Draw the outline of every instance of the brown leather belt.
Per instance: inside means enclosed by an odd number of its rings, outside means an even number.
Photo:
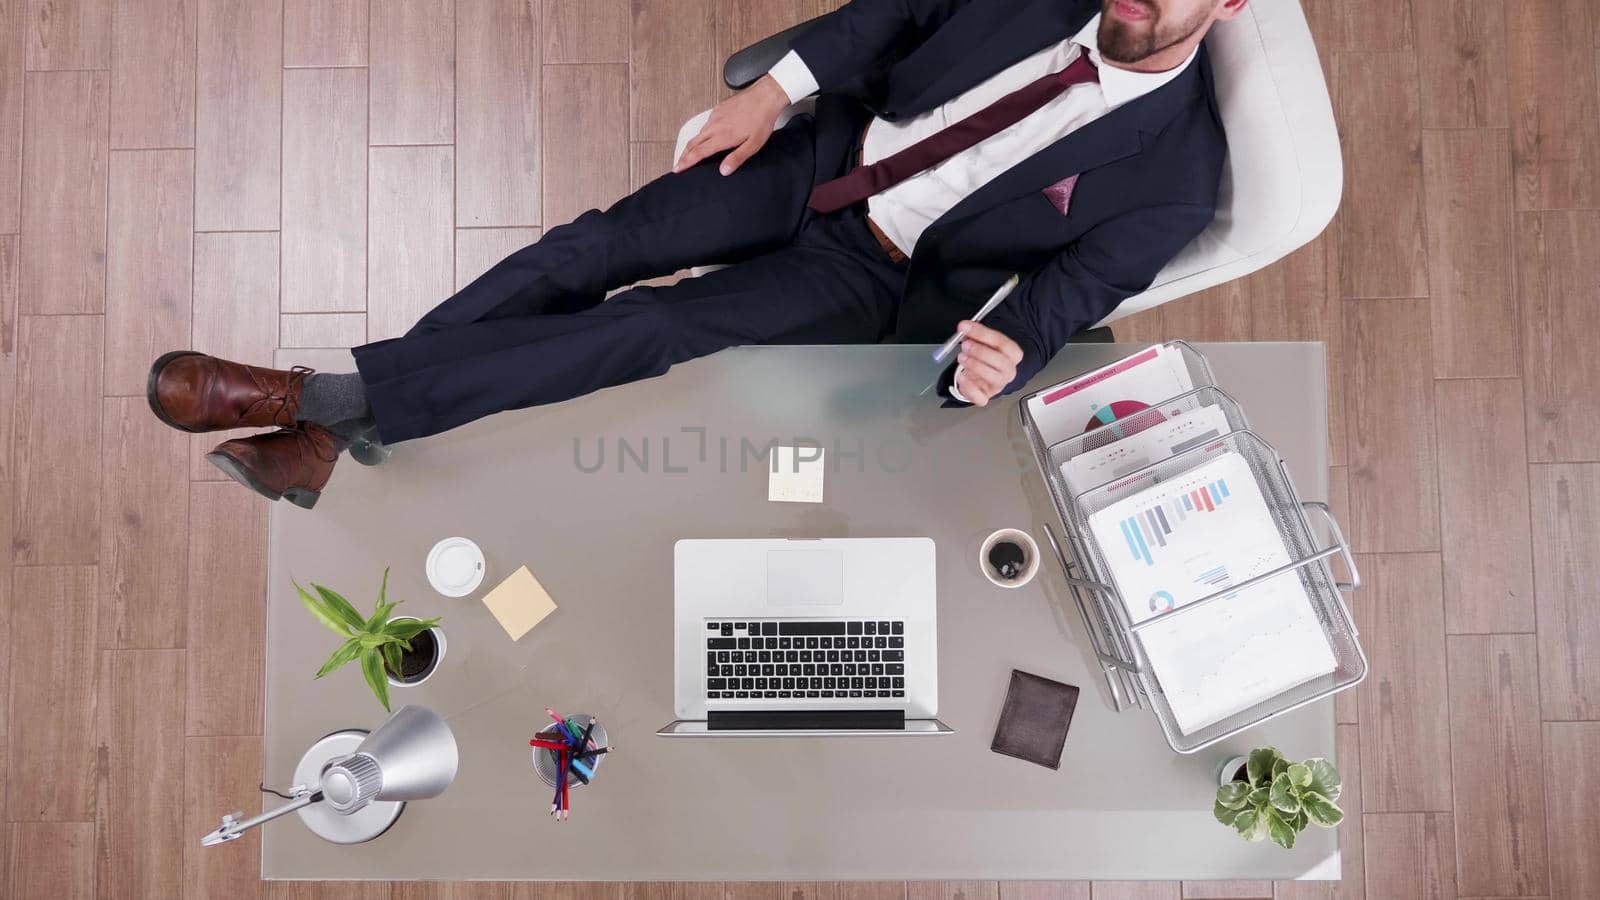
[[[863,217],[870,232],[892,262],[898,264],[906,262],[908,258],[867,214]]]

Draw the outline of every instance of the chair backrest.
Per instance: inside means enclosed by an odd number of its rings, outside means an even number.
[[[1306,19],[1297,0],[1253,0],[1235,20],[1218,24],[1207,38],[1218,104],[1229,142],[1216,217],[1210,226],[1164,268],[1147,291],[1125,300],[1107,322],[1250,273],[1273,262],[1314,238],[1332,218],[1342,193],[1342,162],[1328,91]]]

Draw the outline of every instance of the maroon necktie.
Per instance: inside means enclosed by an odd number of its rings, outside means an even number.
[[[845,175],[818,185],[811,194],[807,206],[819,213],[830,213],[856,204],[942,162],[1021,121],[1076,84],[1097,81],[1098,72],[1084,50],[1075,61],[1059,72],[1049,74],[997,100],[987,107],[875,163],[857,166]]]

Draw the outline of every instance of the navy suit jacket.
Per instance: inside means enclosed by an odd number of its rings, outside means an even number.
[[[1013,272],[1023,276],[1019,287],[985,322],[1017,341],[1025,355],[1007,393],[1025,384],[1075,333],[1103,319],[1124,299],[1145,289],[1164,265],[1212,221],[1226,145],[1215,103],[1209,62],[1203,46],[1194,62],[1173,81],[1124,105],[1016,164],[954,207],[923,232],[913,251],[893,341],[941,342]],[[792,45],[818,81],[817,159],[848,162],[868,114],[892,121],[916,116],[940,105],[1039,50],[1073,36],[1101,8],[1098,0],[854,0],[811,24]],[[1066,215],[1049,200],[1043,189],[1071,175],[1079,174]],[[818,165],[817,183],[839,175]]]

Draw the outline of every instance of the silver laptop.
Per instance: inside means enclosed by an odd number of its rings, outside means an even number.
[[[675,714],[678,718],[657,733],[664,736],[769,736],[780,735],[947,734],[953,731],[935,718],[938,703],[935,562],[934,542],[927,538],[680,540],[675,546]]]

